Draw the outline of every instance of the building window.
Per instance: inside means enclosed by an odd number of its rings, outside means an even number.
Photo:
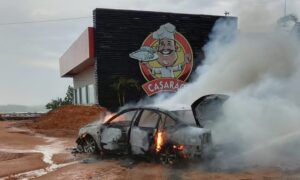
[[[85,86],[80,88],[81,90],[81,101],[82,99],[81,104],[87,104],[87,96],[86,87]]]
[[[76,89],[73,89],[73,104],[77,104],[77,93]]]
[[[78,88],[77,87],[74,91],[74,103],[77,104],[95,104],[95,88],[94,84],[90,84],[90,85]]]
[[[95,104],[95,88],[93,84],[91,84],[87,86],[88,102],[90,104]]]
[[[80,94],[80,90],[78,87],[76,90],[76,104],[80,104],[81,102]]]
[[[87,103],[87,104],[91,104],[90,103],[89,97],[88,86],[85,86],[86,91]]]

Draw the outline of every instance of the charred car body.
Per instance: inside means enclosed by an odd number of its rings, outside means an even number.
[[[172,164],[181,158],[189,159],[190,158],[199,158],[204,156],[206,152],[212,147],[212,138],[210,130],[205,128],[206,124],[215,119],[220,112],[221,106],[228,96],[224,95],[208,95],[202,97],[194,102],[190,107],[186,106],[162,108],[158,107],[142,107],[130,108],[123,110],[112,117],[104,123],[99,123],[89,124],[80,129],[77,141],[77,151],[95,153],[93,152],[137,155],[154,157],[165,163]]]

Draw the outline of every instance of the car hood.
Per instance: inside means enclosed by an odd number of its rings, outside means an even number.
[[[196,120],[201,127],[204,127],[212,121],[214,121],[221,115],[222,111],[222,106],[224,103],[229,97],[229,96],[221,94],[213,94],[209,95],[203,96],[195,101],[191,106],[194,116]]]
[[[98,122],[93,122],[86,125],[81,128],[80,128],[79,132],[79,136],[83,134],[89,133],[87,134],[93,134],[95,130],[95,133],[102,125],[102,123],[97,121]]]

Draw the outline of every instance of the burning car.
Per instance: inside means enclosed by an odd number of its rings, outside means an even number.
[[[166,108],[156,106],[150,107],[137,107],[125,109],[114,115],[103,123],[95,123],[89,124],[80,129],[77,141],[77,148],[79,152],[100,153],[109,153],[130,155],[155,157],[163,163],[168,164],[173,164],[179,159],[183,158],[185,159],[200,158],[204,156],[206,151],[212,147],[212,138],[211,131],[204,127],[216,118],[221,112],[221,106],[228,96],[224,95],[218,95],[214,94],[204,96],[195,101],[191,106],[170,106]]]

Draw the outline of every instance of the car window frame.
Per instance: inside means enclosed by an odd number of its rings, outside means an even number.
[[[139,125],[141,118],[141,117],[145,110],[146,111],[151,111],[157,114],[158,114],[159,117],[155,127],[152,129],[158,129],[160,122],[161,124],[162,118],[160,113],[162,112],[157,110],[151,109],[144,108],[146,109],[141,109],[141,110],[138,116],[134,122],[132,123],[132,127],[135,127],[144,128],[139,126]]]
[[[160,127],[163,129],[168,129],[171,127],[166,127],[166,118],[168,117],[174,122],[174,126],[172,127],[174,127],[178,124],[178,120],[174,119],[173,117],[166,113],[162,112],[161,113],[165,115],[165,118],[161,120],[162,122],[160,123],[164,124]]]
[[[125,113],[132,111],[136,111],[134,115],[133,114],[131,121],[130,119],[130,124],[134,121],[135,121],[136,116],[137,118],[137,113],[138,115],[140,111],[139,109],[128,109],[124,110],[111,117],[111,118],[104,123],[104,125],[108,125],[111,124],[112,121],[119,116]]]

